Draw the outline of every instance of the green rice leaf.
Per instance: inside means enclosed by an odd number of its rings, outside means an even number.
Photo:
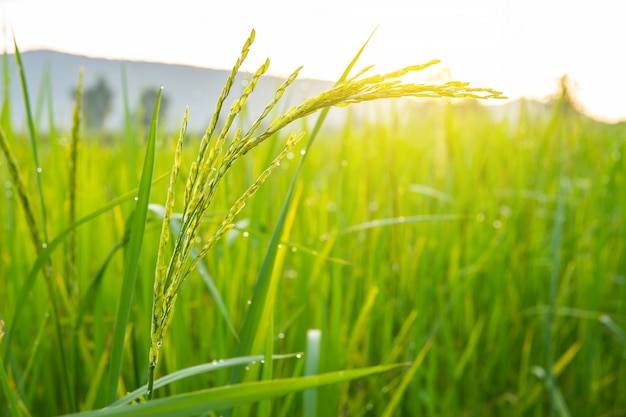
[[[19,72],[26,112],[34,161],[36,169],[36,174],[39,198],[40,199],[42,223],[40,227],[43,232],[44,243],[48,241],[47,228],[47,221],[46,208],[41,177],[41,168],[39,162],[37,136],[31,108],[29,92],[28,91],[24,68],[20,53],[15,38],[14,40],[15,56],[19,68]]]
[[[136,278],[140,259],[140,255],[147,218],[153,171],[155,162],[156,148],[156,138],[159,110],[162,92],[162,87],[158,93],[149,134],[143,169],[136,206],[131,219],[130,234],[126,249],[123,281],[118,312],[116,322],[111,354],[111,361],[107,386],[107,402],[111,403],[116,400],[117,388],[121,370],[124,341],[132,303]]]
[[[325,108],[321,113],[317,121],[305,147],[306,151],[301,158],[286,195],[267,250],[258,274],[250,306],[246,312],[240,334],[241,341],[238,347],[237,354],[241,356],[251,354],[256,332],[259,326],[262,315],[254,310],[265,304],[267,299],[273,270],[278,251],[278,245],[281,240],[288,215],[292,209],[292,203],[300,171],[312,145],[327,115],[329,108]],[[366,46],[375,32],[375,29],[364,44],[353,58],[336,84],[337,85],[345,81]],[[239,374],[242,368],[235,368],[231,379],[233,383],[239,380]]]
[[[350,380],[388,371],[404,365],[381,365],[372,367],[328,373],[314,376],[245,383],[197,391],[129,406],[119,407],[109,407],[99,410],[73,414],[67,416],[80,417],[133,416],[169,417],[173,416],[182,417],[198,415],[210,411],[218,410],[256,402],[281,396],[311,388]]]
[[[265,359],[265,355],[250,356],[237,358],[232,358],[224,360],[217,360],[207,363],[183,369],[169,374],[154,381],[153,390],[167,385],[179,380],[214,371],[230,367],[249,364],[257,361],[261,361]],[[111,407],[127,404],[139,398],[146,393],[147,384],[146,384],[114,402]],[[279,355],[273,355],[271,359],[275,360],[286,359],[296,357],[299,353]]]

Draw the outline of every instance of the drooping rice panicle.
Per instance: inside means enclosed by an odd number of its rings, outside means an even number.
[[[164,242],[168,236],[162,238],[157,265],[152,321],[149,372],[149,380],[153,381],[155,367],[158,361],[159,350],[171,318],[178,292],[186,277],[222,236],[234,227],[234,219],[243,209],[246,203],[265,181],[272,171],[295,145],[302,135],[292,134],[280,152],[247,190],[233,204],[221,223],[204,244],[197,257],[190,259],[190,255],[198,237],[204,217],[213,202],[217,189],[231,167],[242,157],[294,121],[326,108],[386,98],[407,97],[464,97],[491,98],[500,97],[501,93],[490,89],[472,88],[466,83],[453,82],[440,85],[431,85],[403,83],[399,78],[410,72],[422,70],[440,62],[432,61],[422,65],[409,66],[395,72],[359,78],[372,67],[367,67],[355,76],[316,96],[308,99],[273,120],[261,134],[254,134],[301,71],[297,68],[277,90],[273,98],[243,136],[239,128],[232,135],[231,143],[224,153],[224,147],[234,120],[238,116],[269,66],[269,59],[260,66],[238,99],[234,101],[217,138],[212,140],[223,105],[241,65],[248,53],[255,35],[253,30],[228,78],[217,103],[215,112],[202,139],[197,157],[191,166],[185,189],[181,226],[172,254],[166,267],[163,257]],[[152,395],[151,382],[148,386],[148,398]]]
[[[175,186],[181,164],[182,154],[182,148],[188,120],[188,108],[186,108],[179,136],[176,145],[174,160],[167,191],[165,209],[157,258],[154,287],[154,298],[151,326],[152,326],[151,333],[153,337],[151,341],[150,356],[150,364],[153,370],[156,366],[158,345],[161,343],[155,330],[158,325],[158,312],[162,310],[163,302],[162,295],[164,291],[166,277],[165,250],[169,240],[170,233],[169,229],[172,216],[175,199]]]

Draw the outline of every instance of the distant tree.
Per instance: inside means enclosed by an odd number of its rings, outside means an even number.
[[[94,85],[84,89],[83,96],[83,121],[85,126],[90,129],[101,130],[112,109],[112,90],[105,77],[100,76]],[[72,92],[72,98],[77,94],[75,88]]]
[[[142,90],[140,97],[139,110],[141,116],[142,126],[147,129],[150,125],[152,118],[154,106],[157,98],[159,89],[157,88],[147,88]],[[162,94],[160,106],[160,117],[167,114],[169,103],[169,98],[166,94]]]

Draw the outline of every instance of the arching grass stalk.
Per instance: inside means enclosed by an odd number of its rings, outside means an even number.
[[[165,249],[170,237],[168,229],[174,206],[174,190],[179,170],[187,116],[185,116],[176,147],[176,153],[166,199],[164,220],[156,265],[151,330],[151,343],[149,357],[147,399],[152,397],[154,373],[163,339],[172,313],[178,292],[185,278],[194,268],[196,264],[228,230],[234,227],[234,219],[279,163],[296,144],[303,135],[291,134],[279,153],[266,169],[232,206],[220,225],[206,241],[196,257],[190,258],[192,248],[200,232],[199,227],[214,198],[217,188],[230,168],[236,161],[294,121],[333,106],[346,106],[350,104],[387,98],[414,97],[436,98],[440,97],[461,98],[503,98],[500,92],[487,88],[471,88],[468,83],[453,82],[437,85],[402,83],[399,78],[411,72],[422,70],[439,62],[435,60],[422,65],[411,66],[387,74],[363,77],[372,67],[366,68],[327,91],[306,100],[298,106],[293,107],[270,123],[260,134],[256,132],[289,86],[296,78],[301,68],[296,69],[277,90],[274,97],[245,134],[240,128],[230,134],[233,122],[244,107],[248,98],[269,66],[269,59],[258,69],[238,100],[233,103],[219,133],[215,132],[224,102],[230,91],[240,67],[247,56],[255,36],[254,29],[242,48],[242,52],[228,78],[217,103],[216,108],[208,128],[202,140],[196,160],[192,164],[185,189],[181,226],[170,260],[165,262]],[[227,138],[232,138],[227,146]]]

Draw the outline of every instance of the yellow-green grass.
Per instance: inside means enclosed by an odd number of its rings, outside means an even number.
[[[618,415],[626,410],[626,329],[625,176],[625,126],[599,124],[574,113],[555,112],[547,118],[522,113],[518,118],[495,121],[480,108],[443,105],[440,101],[424,108],[398,102],[390,117],[322,129],[298,176],[274,271],[280,279],[268,328],[276,337],[251,355],[307,352],[307,331],[320,328],[319,374],[391,363],[407,364],[363,379],[318,388],[314,397],[284,391],[290,384],[265,382],[255,388],[287,394],[260,405],[235,409],[237,415],[315,415],[542,415],[553,409],[561,415]],[[123,244],[143,161],[143,147],[129,165],[128,137],[113,132],[114,141],[88,136],[79,141],[76,165],[76,216],[78,220],[126,194],[128,198],[78,227],[75,273],[80,309],[64,290],[65,269],[73,251],[67,238],[52,253],[54,292],[59,305],[58,318],[52,311],[49,292],[42,276],[37,277],[15,323],[12,318],[37,254],[4,157],[0,159],[0,179],[3,186],[0,207],[0,318],[6,323],[0,351],[10,396],[3,390],[0,413],[17,403],[16,415],[53,415],[94,409],[110,403],[107,392],[108,363],[125,267]],[[203,260],[236,332],[240,330],[277,220],[304,146],[300,144],[285,158],[236,218],[238,226],[217,243]],[[194,271],[182,285],[164,342],[157,370],[158,377],[201,364],[250,354],[240,352],[241,335],[236,336],[200,274]],[[53,239],[71,224],[67,214],[70,131],[53,136],[37,135],[43,197],[40,201],[28,134],[7,133],[37,216],[45,200],[48,234]],[[155,268],[162,220],[149,210],[123,352],[119,396],[146,385]],[[207,214],[201,235],[203,240],[213,232],[238,197],[254,182],[284,145],[288,132],[262,145],[232,167]],[[198,390],[228,385],[234,379],[230,367],[178,380],[154,392],[156,400],[198,391],[196,404],[209,405],[210,395]],[[150,203],[164,205],[177,133],[158,133]],[[295,378],[305,375],[304,357],[273,359],[271,373],[257,361],[243,369],[242,381],[293,378],[293,388],[314,386]],[[179,173],[185,179],[200,143],[200,135],[188,132]],[[175,189],[179,208],[186,190],[181,180]],[[66,347],[67,366],[60,361],[59,346]],[[315,397],[316,407],[303,408]]]

